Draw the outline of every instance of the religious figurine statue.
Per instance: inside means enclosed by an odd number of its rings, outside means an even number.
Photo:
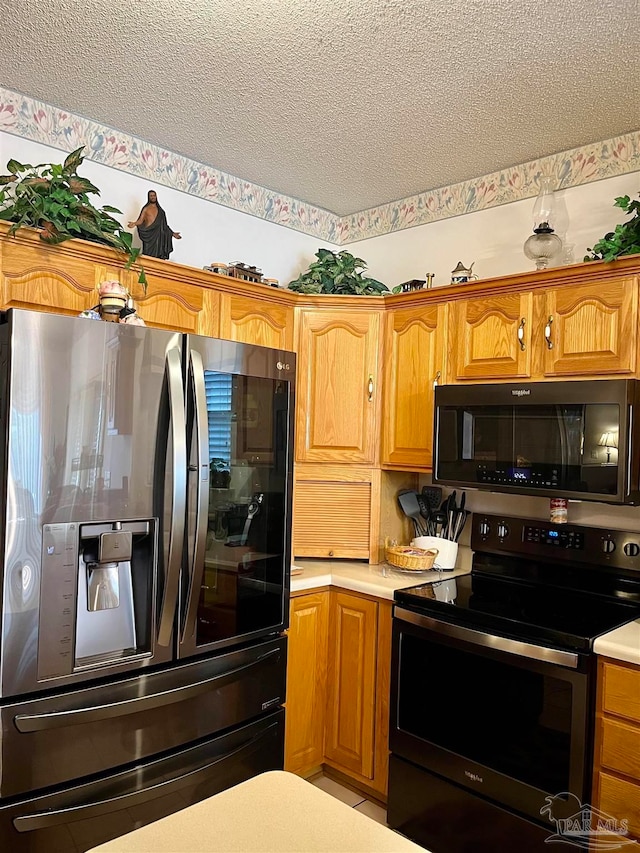
[[[158,202],[156,192],[152,190],[148,192],[148,202],[142,207],[137,221],[128,223],[129,228],[137,227],[139,236],[142,243],[142,254],[167,260],[173,249],[172,238],[181,239],[180,232],[175,232],[168,226],[165,212]]]

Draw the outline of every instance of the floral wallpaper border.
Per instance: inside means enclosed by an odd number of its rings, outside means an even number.
[[[339,243],[348,243],[388,233],[533,197],[538,194],[540,176],[556,176],[555,189],[563,189],[640,170],[640,130],[521,164],[477,178],[422,193],[391,203],[343,217],[340,222]]]
[[[88,159],[111,167],[301,232],[335,244],[341,245],[536,196],[541,175],[556,175],[556,188],[561,189],[640,170],[640,130],[518,165],[460,183],[420,193],[411,197],[342,217],[289,196],[283,195],[90,120],[13,91],[0,87],[0,130],[66,151],[85,145]]]
[[[0,130],[68,152],[84,145],[87,159],[154,182],[319,238],[336,243],[340,219],[336,214],[267,189],[234,176],[101,124],[7,89],[0,87]]]

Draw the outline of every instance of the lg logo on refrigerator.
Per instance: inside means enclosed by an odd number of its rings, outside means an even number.
[[[278,370],[290,370],[290,364],[288,363],[284,363],[280,361],[279,360],[276,364]]]

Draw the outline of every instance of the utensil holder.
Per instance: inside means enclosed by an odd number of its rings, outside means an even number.
[[[427,549],[435,549],[439,552],[434,568],[446,571],[452,571],[455,567],[458,550],[458,543],[451,540],[438,537],[424,536],[414,538],[411,542],[412,547]]]

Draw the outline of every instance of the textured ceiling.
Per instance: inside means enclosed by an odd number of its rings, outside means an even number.
[[[40,0],[33,4],[2,3],[3,43],[0,53],[0,84],[124,131],[237,176],[342,215],[640,128],[639,0],[368,0],[191,0],[187,3],[174,0]]]

